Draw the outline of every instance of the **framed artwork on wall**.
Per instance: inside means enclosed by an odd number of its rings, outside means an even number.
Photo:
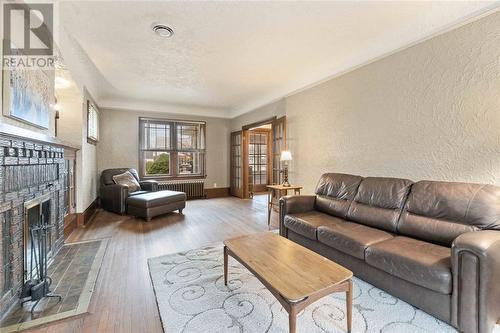
[[[3,67],[3,49],[2,51],[2,73],[3,83],[2,87],[3,105],[3,115],[16,120],[41,129],[49,129],[50,125],[52,112],[51,106],[54,97],[54,85],[51,74],[46,70],[19,67],[7,69]]]

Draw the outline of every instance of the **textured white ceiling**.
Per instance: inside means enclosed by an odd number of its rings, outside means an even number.
[[[232,117],[279,98],[319,81],[338,74],[448,29],[497,6],[499,2],[442,2],[438,1],[392,2],[367,1],[363,2],[249,2],[237,1],[211,2],[139,1],[67,1],[59,4],[62,53],[70,60],[71,68],[89,89],[100,106],[160,111],[177,109],[186,112],[225,117]],[[157,36],[150,30],[153,22],[164,22],[175,30],[174,38],[166,39]]]

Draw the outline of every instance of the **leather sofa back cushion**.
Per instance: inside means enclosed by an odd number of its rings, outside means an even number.
[[[360,176],[336,173],[326,173],[321,176],[315,191],[317,196],[315,204],[316,209],[325,213],[338,217],[345,218],[350,204],[356,193],[359,185],[363,178]]]
[[[374,177],[369,177],[362,180],[359,186],[356,196],[351,204],[346,219],[366,225],[392,232],[396,232],[399,217],[413,182],[406,179]]]
[[[451,246],[455,238],[463,233],[483,229],[491,229],[500,230],[500,187],[490,185],[427,181],[421,181],[414,184],[400,219],[398,226],[399,233],[417,238],[440,245]]]
[[[112,169],[107,169],[102,171],[101,177],[101,181],[102,185],[111,185],[115,184],[113,177],[113,176],[125,173],[127,171],[131,173],[137,181],[139,181],[139,177],[136,170],[131,168],[116,168]]]

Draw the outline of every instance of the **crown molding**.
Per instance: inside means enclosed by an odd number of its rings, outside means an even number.
[[[490,5],[463,17],[447,25],[441,27],[432,31],[425,36],[416,39],[399,47],[362,62],[352,62],[322,78],[318,80],[311,80],[311,82],[301,82],[292,84],[256,101],[234,109],[230,113],[230,118],[232,119],[278,101],[282,99],[296,94],[319,85],[333,79],[380,60],[424,42],[438,36],[459,28],[482,18],[500,11],[500,1],[496,1]]]
[[[135,111],[151,112],[171,114],[177,114],[199,116],[214,118],[221,118],[230,119],[230,111],[226,109],[213,108],[200,106],[180,104],[138,101],[129,99],[118,98],[105,98],[98,100],[97,104],[100,109],[111,109],[134,112]]]

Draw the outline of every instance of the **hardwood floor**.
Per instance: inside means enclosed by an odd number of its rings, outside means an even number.
[[[122,216],[103,211],[99,211],[94,219],[87,227],[75,230],[67,242],[105,238],[110,238],[108,247],[96,285],[96,289],[91,302],[90,313],[81,317],[64,321],[29,331],[34,332],[145,332],[149,333],[163,332],[147,265],[147,258],[196,248],[206,244],[238,236],[267,230],[266,196],[257,196],[252,200],[243,200],[232,197],[189,201],[183,215],[172,213],[148,222],[128,216]],[[272,226],[277,229],[278,215],[273,211]]]

